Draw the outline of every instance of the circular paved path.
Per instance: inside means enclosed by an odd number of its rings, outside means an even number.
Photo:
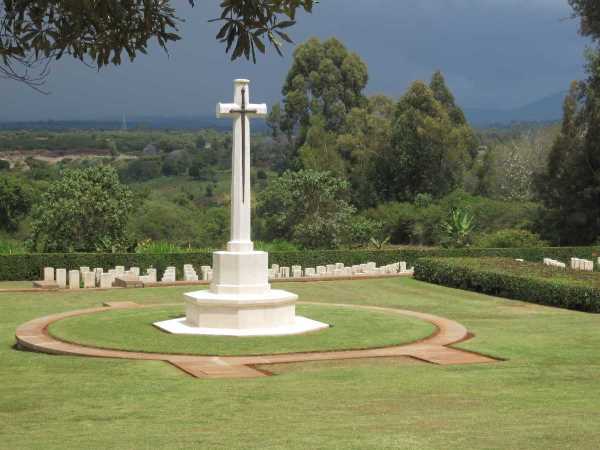
[[[406,345],[360,350],[296,353],[254,356],[211,356],[177,355],[161,353],[150,353],[96,348],[62,341],[51,336],[48,332],[48,326],[52,323],[66,318],[115,309],[144,308],[158,307],[166,305],[142,305],[131,302],[110,302],[101,307],[78,310],[38,318],[19,326],[16,331],[16,340],[20,347],[39,352],[60,355],[66,355],[143,360],[159,360],[167,362],[193,376],[200,378],[246,378],[268,376],[267,372],[258,370],[256,366],[285,363],[387,357],[409,357],[430,363],[443,365],[456,364],[487,363],[498,361],[483,355],[448,347],[450,345],[469,339],[470,335],[465,327],[455,321],[428,314],[405,310],[371,306],[336,304],[326,304],[334,306],[364,309],[408,316],[427,321],[436,326],[437,332],[425,339]]]

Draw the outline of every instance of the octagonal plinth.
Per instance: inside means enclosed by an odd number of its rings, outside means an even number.
[[[187,323],[192,326],[208,328],[218,328],[247,329],[268,328],[293,325],[295,317],[295,303],[298,299],[297,295],[281,290],[271,290],[260,295],[234,295],[218,294],[208,291],[193,292],[185,294],[186,311]]]

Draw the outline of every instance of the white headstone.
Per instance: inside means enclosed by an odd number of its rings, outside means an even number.
[[[94,288],[95,286],[96,276],[95,272],[88,271],[83,273],[83,287],[86,288]]]
[[[43,280],[46,281],[55,281],[54,267],[44,267],[43,272]]]
[[[67,284],[67,272],[65,268],[58,268],[60,269],[56,269],[56,282],[60,289],[61,288],[65,288]]]
[[[111,288],[114,281],[114,277],[113,274],[109,273],[101,273],[100,276],[100,280],[99,287],[103,289],[107,289]]]
[[[76,270],[70,270],[69,273],[69,289],[79,289],[80,287],[80,271]]]

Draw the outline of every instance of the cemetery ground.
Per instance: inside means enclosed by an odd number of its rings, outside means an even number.
[[[286,449],[290,448],[405,449],[596,449],[600,438],[599,381],[600,315],[547,307],[428,284],[409,278],[278,284],[298,294],[303,302],[356,304],[405,309],[442,316],[464,324],[475,337],[454,346],[502,359],[498,363],[442,366],[401,359],[379,359],[291,364],[267,367],[275,376],[249,379],[196,379],[161,361],[134,361],[48,355],[14,350],[14,331],[20,324],[45,315],[98,306],[107,301],[132,301],[142,304],[178,303],[190,287],[173,287],[101,291],[0,293],[0,423],[2,448],[135,448]]]

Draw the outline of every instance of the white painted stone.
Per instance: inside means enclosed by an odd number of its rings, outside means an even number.
[[[67,272],[65,268],[58,268],[60,269],[56,269],[56,282],[60,289],[61,288],[66,288],[67,284]]]
[[[140,268],[138,267],[130,267],[129,272],[129,274],[133,276],[138,276],[139,278],[140,272]]]
[[[289,278],[290,276],[290,267],[280,267],[279,276],[281,278]]]
[[[125,274],[125,267],[123,266],[115,266],[115,275],[117,276],[121,276]]]
[[[327,270],[326,266],[318,266],[317,265],[316,270],[317,275],[321,276],[326,274]]]
[[[114,277],[113,274],[109,273],[102,273],[101,272],[100,277],[99,287],[104,289],[108,289],[112,287],[114,281]]]
[[[316,276],[316,272],[315,268],[306,268],[305,271],[305,276],[308,277],[314,277]]]
[[[330,264],[326,265],[326,273],[330,275],[332,275],[336,269],[336,265],[334,264]]]
[[[80,287],[80,271],[76,270],[70,270],[69,273],[69,289],[79,289]]]
[[[96,285],[99,286],[100,284],[101,278],[101,274],[105,272],[104,271],[103,268],[95,268],[94,271],[96,279]]]
[[[53,267],[44,267],[43,270],[43,280],[46,281],[55,281],[55,271]]]
[[[208,279],[212,278],[209,290],[198,291],[185,294],[186,318],[179,321],[199,333],[208,330],[211,334],[228,335],[245,335],[239,333],[254,333],[260,329],[260,335],[277,330],[286,334],[292,332],[292,327],[296,325],[295,309],[296,295],[291,293],[279,290],[272,290],[269,283],[268,256],[266,252],[254,251],[250,230],[251,195],[250,184],[250,128],[249,117],[265,116],[267,111],[266,105],[249,103],[249,80],[235,80],[234,85],[234,103],[217,105],[217,117],[233,117],[233,145],[232,156],[230,240],[226,250],[213,253],[213,270],[205,272]]]
[[[346,267],[342,270],[344,271],[344,276],[349,277],[353,276],[353,271],[352,267]]]
[[[333,274],[333,276],[340,277],[344,275],[344,273],[343,269],[334,269]]]
[[[302,270],[300,269],[294,269],[296,270],[292,270],[292,277],[295,278],[302,278]]]
[[[147,283],[156,283],[157,281],[157,270],[154,268],[148,268],[146,271],[146,272],[148,279]]]
[[[172,266],[168,266],[170,267],[167,267],[161,279],[161,282],[168,283],[174,283],[176,280],[176,268]]]
[[[302,270],[302,266],[298,265],[293,265],[291,266],[291,270],[292,272],[296,271],[300,271]]]
[[[293,324],[280,326],[259,328],[251,328],[247,329],[239,328],[225,328],[197,327],[189,324],[185,317],[156,323],[154,325],[170,333],[175,334],[205,335],[246,337],[255,336],[279,336],[300,334],[322,330],[328,328],[330,325],[299,316],[295,316],[295,320]]]
[[[95,272],[88,271],[83,273],[83,287],[86,288],[94,288],[95,286],[96,276]]]
[[[338,269],[344,269],[344,263],[339,263],[339,262],[335,264],[335,268]]]

